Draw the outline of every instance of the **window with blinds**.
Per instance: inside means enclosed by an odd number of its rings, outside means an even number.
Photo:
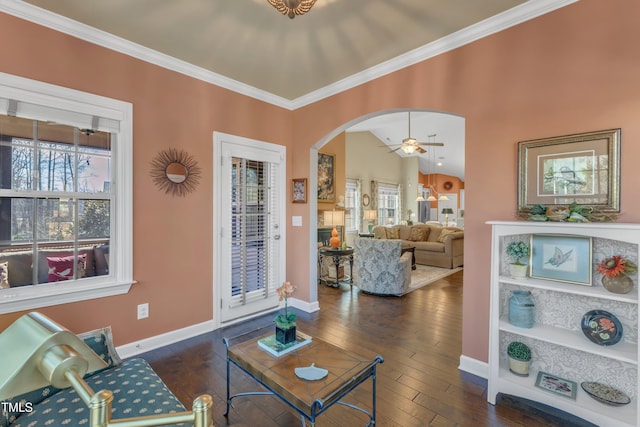
[[[128,103],[6,74],[0,72],[0,271],[0,314],[128,292],[132,282],[131,190],[132,186],[132,106]]]
[[[345,227],[347,232],[358,231],[360,226],[360,206],[358,202],[360,199],[358,192],[357,179],[347,178],[345,196],[345,207],[346,211],[345,218]]]
[[[275,192],[271,191],[277,170],[277,164],[232,157],[231,180],[232,184],[230,225],[231,235],[231,307],[243,305],[255,300],[267,298],[275,292],[275,266],[271,259],[274,252],[274,239],[270,239],[270,213],[276,209],[278,201]]]
[[[399,224],[400,220],[399,215],[400,214],[398,184],[392,184],[378,183],[378,192],[377,196],[378,206],[378,213],[377,220],[379,225]]]

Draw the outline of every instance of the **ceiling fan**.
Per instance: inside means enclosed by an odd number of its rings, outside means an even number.
[[[411,114],[412,113],[408,112],[408,137],[403,139],[402,144],[389,145],[389,147],[398,147],[389,152],[394,152],[401,149],[403,151],[407,154],[412,154],[415,152],[424,153],[427,151],[421,147],[432,146],[444,146],[444,144],[439,142],[418,142],[415,138],[411,137]],[[431,135],[428,137],[435,137],[435,134]]]

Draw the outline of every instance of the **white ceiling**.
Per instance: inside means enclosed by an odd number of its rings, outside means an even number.
[[[426,174],[434,173],[455,176],[464,181],[464,154],[465,130],[463,117],[442,113],[411,110],[411,135],[408,135],[408,111],[385,114],[363,121],[349,128],[347,132],[369,131],[385,144],[375,148],[386,152],[398,148],[397,144],[401,144],[402,140],[410,136],[415,138],[420,142],[443,142],[445,147],[422,147],[428,152],[421,154],[406,155],[401,149],[394,152],[403,157],[418,156],[419,169],[421,173]],[[390,149],[385,145],[391,145]]]
[[[1,0],[0,10],[177,71],[286,108],[294,109],[399,69],[574,2],[573,0],[319,0],[308,14],[289,19],[263,0]],[[450,165],[441,172],[463,178],[464,131],[451,131],[448,123],[438,124],[441,114],[430,114],[412,119],[413,136],[422,141],[434,132],[445,146],[440,153]],[[406,123],[386,117],[367,121],[378,137],[396,142],[406,137]],[[387,123],[387,130],[380,123]],[[357,129],[363,130],[362,122]],[[421,122],[426,133],[422,133]]]

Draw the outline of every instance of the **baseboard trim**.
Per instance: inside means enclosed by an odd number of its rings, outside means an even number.
[[[318,301],[312,302],[308,302],[304,301],[294,298],[289,298],[288,303],[293,307],[299,309],[307,313],[315,312],[320,310],[319,303]]]
[[[215,330],[214,321],[210,320],[202,323],[189,326],[181,329],[168,332],[126,344],[117,347],[116,350],[121,358],[127,358],[184,340],[199,335],[210,332]],[[288,302],[290,306],[299,309],[308,313],[316,312],[320,309],[318,302],[308,302],[293,298],[289,298]],[[240,318],[237,322],[248,320],[248,318]],[[234,323],[234,322],[223,325],[227,326]],[[263,315],[263,312],[258,315]]]
[[[457,369],[467,372],[485,379],[488,379],[489,373],[488,363],[484,362],[462,355],[460,357],[460,363]]]
[[[120,346],[116,347],[116,351],[121,358],[127,358],[168,345],[209,332],[214,331],[214,324],[212,320],[183,328],[147,338]]]

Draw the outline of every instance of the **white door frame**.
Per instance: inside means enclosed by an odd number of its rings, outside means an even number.
[[[224,182],[221,166],[225,156],[222,149],[223,142],[228,142],[241,147],[249,152],[254,149],[267,150],[277,152],[281,155],[281,169],[279,187],[276,191],[283,196],[279,198],[280,222],[280,236],[279,240],[280,262],[278,267],[279,275],[283,281],[286,276],[286,166],[286,147],[266,142],[218,132],[213,132],[213,177],[214,181],[213,208],[213,293],[213,312],[214,330],[222,326],[220,305],[222,300],[223,289],[221,263],[221,245],[219,237],[222,230],[221,217],[222,210],[225,206],[219,186]],[[260,312],[224,323],[224,327],[264,313]]]

